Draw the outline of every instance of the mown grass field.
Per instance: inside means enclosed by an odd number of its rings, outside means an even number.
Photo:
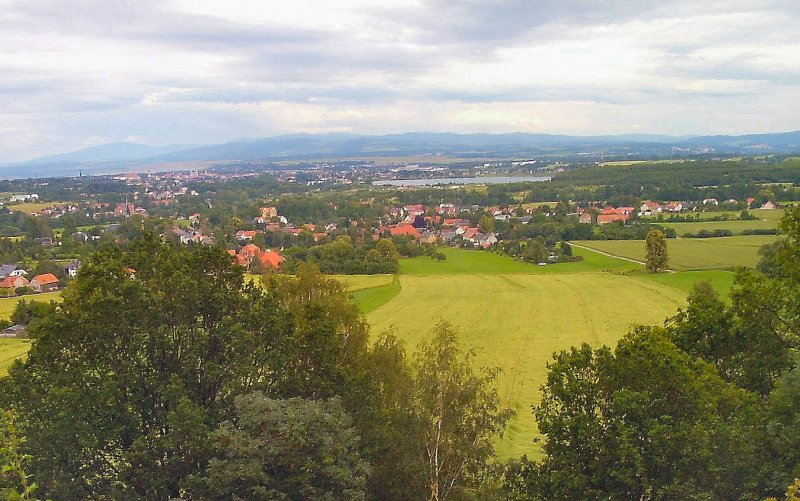
[[[66,203],[56,201],[52,202],[26,202],[15,204],[5,206],[11,211],[15,211],[28,213],[41,211],[43,209],[64,203]]]
[[[695,222],[660,222],[663,226],[675,229],[679,236],[687,233],[691,233],[695,234],[702,230],[712,231],[717,230],[729,230],[735,234],[740,234],[746,230],[754,230],[777,229],[780,220],[784,212],[783,208],[774,210],[753,210],[749,212],[758,218],[757,220],[735,220],[739,213],[728,213],[732,219],[727,221],[709,221],[703,220]],[[709,213],[701,213],[702,216],[711,217],[722,214],[711,212]]]
[[[717,238],[693,239],[680,238],[667,240],[667,247],[670,268],[679,270],[727,269],[739,266],[755,267],[759,259],[758,250],[765,244],[773,242],[781,237],[772,235],[762,236],[738,236]],[[638,240],[619,240],[617,241],[581,241],[576,243],[618,256],[639,260],[645,260],[645,250],[644,241]]]
[[[15,359],[24,357],[30,347],[29,340],[17,339],[0,339],[0,377],[4,376]]]
[[[8,338],[10,339],[0,339],[0,377],[5,375],[13,360],[23,357],[30,347],[29,340]],[[23,297],[13,297],[9,298],[0,298],[0,319],[9,319],[17,303]],[[31,301],[60,301],[60,292],[48,293],[24,296],[24,299]]]
[[[27,301],[42,301],[46,302],[51,301],[60,301],[61,297],[61,292],[52,292],[48,293],[36,294],[31,295],[10,297],[6,298],[0,298],[0,319],[9,319],[16,305],[21,299],[25,299]]]
[[[444,249],[448,259],[439,263],[427,257],[402,260],[397,280],[387,285],[357,291],[352,295],[362,308],[375,336],[390,329],[406,342],[410,353],[429,336],[431,328],[438,320],[447,320],[457,328],[464,348],[475,348],[477,365],[500,367],[503,371],[497,384],[503,403],[517,411],[498,447],[501,457],[538,454],[537,431],[531,408],[539,400],[540,388],[546,378],[546,365],[554,352],[587,342],[594,345],[613,345],[634,324],[660,324],[684,304],[687,293],[696,281],[711,279],[718,286],[729,289],[732,276],[730,272],[696,272],[652,275],[644,273],[641,265],[575,248],[575,255],[584,255],[584,261],[539,267],[487,252]]]
[[[378,275],[332,275],[331,277],[336,279],[345,285],[346,289],[350,292],[358,291],[375,287],[385,286],[393,281],[394,276],[389,274],[380,274]]]

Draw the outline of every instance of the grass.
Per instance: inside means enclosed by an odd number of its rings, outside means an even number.
[[[427,337],[433,325],[440,319],[448,320],[459,330],[462,346],[475,349],[477,365],[500,367],[503,371],[497,383],[503,404],[517,411],[498,447],[498,453],[504,458],[537,454],[538,448],[533,441],[538,434],[530,407],[538,402],[541,385],[546,381],[546,366],[553,352],[586,342],[596,345],[614,345],[633,323],[657,324],[676,312],[687,294],[678,288],[622,274],[598,272],[556,273],[508,273],[511,265],[501,266],[498,273],[411,274],[407,272],[398,276],[397,284],[391,291],[383,288],[368,289],[391,297],[355,296],[362,304],[374,335],[390,328],[406,342],[410,352]],[[474,252],[477,256],[489,257],[487,253]]]
[[[642,267],[635,264],[573,247],[573,254],[583,256],[584,260],[576,262],[551,264],[544,266],[516,260],[493,252],[450,248],[439,249],[445,254],[446,259],[440,262],[429,257],[419,257],[411,259],[401,259],[400,264],[399,275],[408,275],[497,274],[558,274],[567,272],[604,271],[623,271]]]
[[[28,339],[1,338],[0,341],[0,377],[4,376],[15,359],[24,358],[30,346]],[[18,301],[24,299],[28,301],[60,301],[61,297],[61,292],[53,292],[47,293],[31,295],[20,297],[0,298],[0,318],[5,319],[9,319]]]
[[[489,252],[444,248],[447,259],[441,263],[426,257],[401,260],[399,273],[394,281],[385,285],[355,291],[350,295],[361,307],[375,335],[389,329],[406,342],[410,353],[429,335],[431,328],[440,318],[449,321],[458,329],[463,347],[476,349],[476,363],[480,366],[500,367],[503,371],[497,384],[503,402],[517,412],[498,446],[498,453],[504,458],[538,454],[538,447],[533,441],[539,434],[530,408],[539,401],[540,388],[546,378],[546,365],[555,351],[585,342],[595,345],[613,345],[634,323],[659,324],[684,303],[687,292],[696,280],[710,278],[723,285],[730,274],[710,272],[695,273],[691,276],[679,273],[654,276],[644,273],[642,266],[587,250],[573,248],[576,255],[585,256],[582,262],[537,266]]]
[[[61,301],[61,292],[51,292],[49,293],[35,294],[31,295],[10,297],[6,298],[0,298],[0,319],[9,319],[16,305],[21,299],[25,299],[27,301],[42,301],[46,302],[51,301]]]
[[[764,244],[773,242],[782,237],[776,236],[759,236],[758,235],[700,239],[668,239],[667,244],[670,267],[680,270],[728,269],[740,266],[754,267],[759,260],[758,251]],[[638,240],[618,240],[614,241],[587,241],[575,242],[587,247],[618,256],[640,260],[645,260],[645,250],[644,241]]]
[[[654,274],[645,272],[628,275],[634,278],[645,280],[667,286],[672,287],[687,293],[691,291],[696,283],[706,281],[710,281],[723,299],[727,298],[732,287],[735,276],[733,272],[721,270],[702,270],[700,271],[681,271],[674,273],[658,273]]]
[[[5,376],[9,367],[11,366],[14,360],[24,358],[30,346],[29,340],[25,339],[4,338],[0,340],[0,377]]]
[[[42,210],[46,208],[61,204],[66,202],[60,202],[55,201],[51,202],[27,202],[5,206],[11,211],[15,211],[28,213],[37,212]]]
[[[366,289],[383,286],[390,284],[393,280],[393,275],[387,274],[378,274],[376,275],[331,275],[331,278],[334,278],[343,284],[348,292],[353,292]]]
[[[349,297],[356,302],[361,310],[365,315],[379,308],[390,301],[400,293],[401,289],[399,278],[395,278],[392,282],[382,286],[357,290],[349,294]]]
[[[759,218],[756,220],[736,220],[738,213],[728,213],[732,218],[732,220],[724,221],[707,221],[703,220],[695,222],[660,222],[663,226],[675,229],[679,236],[688,233],[697,233],[702,230],[714,231],[723,229],[732,231],[735,234],[740,234],[744,230],[767,229],[777,229],[780,220],[784,212],[781,208],[774,210],[753,210],[749,213]],[[710,218],[724,213],[712,213],[701,213],[701,220],[703,217]]]
[[[599,165],[602,166],[608,166],[612,167],[619,166],[630,166],[640,164],[661,164],[678,163],[683,162],[686,160],[668,159],[663,159],[661,160],[640,160],[620,161],[616,161],[600,162]]]

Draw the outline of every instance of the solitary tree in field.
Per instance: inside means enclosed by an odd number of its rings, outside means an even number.
[[[657,272],[665,269],[668,265],[668,259],[666,237],[664,233],[657,229],[653,229],[648,234],[645,241],[646,253],[646,268],[652,272]]]

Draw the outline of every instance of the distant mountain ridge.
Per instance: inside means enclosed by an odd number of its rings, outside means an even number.
[[[434,161],[437,155],[477,158],[547,157],[614,156],[667,157],[679,154],[707,153],[722,154],[787,153],[800,152],[800,131],[780,133],[750,134],[737,136],[721,135],[675,137],[662,135],[638,134],[583,136],[520,133],[498,134],[479,133],[471,134],[414,132],[383,135],[364,135],[344,133],[322,134],[295,134],[229,142],[215,145],[178,145],[154,146],[125,142],[106,144],[59,155],[53,155],[18,163],[0,166],[0,177],[60,176],[75,175],[79,173],[109,173],[180,163],[203,162],[271,161],[430,155]]]

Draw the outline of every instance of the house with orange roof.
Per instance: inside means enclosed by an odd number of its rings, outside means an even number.
[[[618,214],[610,213],[612,214],[604,213],[606,214],[601,214],[597,216],[597,224],[600,225],[608,224],[617,221],[626,222],[630,218],[630,214]]]
[[[268,267],[278,269],[285,258],[278,252],[269,249],[265,251],[261,249],[253,243],[246,245],[235,254],[235,257],[238,264],[244,266],[249,266],[254,262],[258,262]]]
[[[260,232],[257,230],[238,230],[235,236],[236,236],[237,240],[244,241],[248,241],[253,239]]]
[[[20,287],[28,286],[29,282],[24,276],[8,276],[0,280],[0,288],[10,290],[12,291]]]
[[[59,280],[53,273],[43,273],[32,278],[29,284],[32,289],[37,292],[44,292],[58,289],[59,285]]]
[[[421,234],[418,229],[409,224],[399,224],[389,229],[391,236],[401,236],[406,235],[411,236],[415,240],[420,240]]]

